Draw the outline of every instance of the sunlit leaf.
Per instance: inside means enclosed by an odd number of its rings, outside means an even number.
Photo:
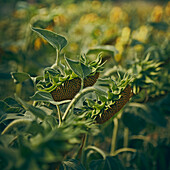
[[[99,46],[89,49],[87,52],[87,54],[94,54],[102,52],[107,52],[112,54],[113,56],[118,53],[118,51],[114,46],[110,45],[101,45],[103,46]]]
[[[62,35],[57,34],[54,32],[47,30],[38,28],[32,27],[32,30],[39,34],[39,36],[43,38],[49,42],[52,46],[60,51],[67,45],[67,39],[66,41],[65,37],[61,36]]]

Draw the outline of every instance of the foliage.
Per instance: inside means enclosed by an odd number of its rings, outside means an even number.
[[[139,6],[134,3],[135,9],[125,3],[121,3],[119,7],[110,2],[89,1],[75,4],[64,3],[56,8],[55,4],[42,8],[40,4],[30,4],[26,2],[18,2],[10,23],[6,17],[0,24],[2,38],[9,37],[6,41],[0,43],[0,53],[2,57],[0,61],[2,71],[1,78],[6,84],[2,86],[5,98],[0,101],[0,169],[76,169],[150,169],[168,169],[170,165],[168,159],[170,150],[169,145],[170,140],[169,131],[169,79],[169,16],[170,4],[160,5],[147,4],[140,2]],[[11,76],[16,86],[11,82]],[[56,54],[56,60],[53,59]],[[8,95],[15,94],[11,97]]]

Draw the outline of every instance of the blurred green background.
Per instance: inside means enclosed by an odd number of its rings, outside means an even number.
[[[86,49],[97,45],[106,44],[115,45],[121,54],[116,59],[119,63],[125,56],[125,50],[132,51],[129,46],[127,47],[128,42],[120,42],[121,34],[125,41],[129,41],[129,36],[143,43],[147,42],[148,46],[143,47],[139,43],[134,46],[133,50],[142,53],[148,49],[150,44],[163,43],[161,41],[168,38],[169,34],[165,34],[166,25],[162,25],[160,31],[155,39],[151,38],[158,32],[152,32],[151,28],[148,26],[148,22],[152,21],[156,22],[169,21],[169,4],[167,0],[155,1],[108,1],[91,1],[69,0],[64,1],[46,0],[37,0],[20,1],[12,0],[6,1],[1,0],[0,9],[0,35],[1,39],[0,44],[0,99],[3,99],[8,96],[13,95],[17,90],[11,78],[10,72],[15,71],[27,72],[33,76],[40,74],[43,68],[52,65],[55,59],[55,51],[43,40],[39,38],[31,31],[30,26],[45,28],[56,32],[65,36],[69,40],[69,44],[64,52],[66,56],[76,58],[81,53],[85,53]],[[30,88],[23,89],[21,94],[26,100],[32,93],[33,95],[31,82],[27,82]],[[168,44],[164,41],[165,46]],[[24,88],[24,82],[22,88]]]

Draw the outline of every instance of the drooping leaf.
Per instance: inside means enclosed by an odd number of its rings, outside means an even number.
[[[72,70],[72,71],[80,77],[83,78],[84,77],[83,74],[83,69],[82,71],[81,63],[79,61],[75,61],[68,58],[65,58],[65,59]]]
[[[9,106],[6,102],[2,101],[0,101],[0,115],[1,115],[5,114],[10,107]]]
[[[66,38],[54,32],[47,30],[38,28],[32,27],[32,30],[39,34],[39,36],[43,38],[49,42],[52,46],[60,51],[67,45],[67,40],[65,39]]]
[[[31,120],[29,119],[16,119],[10,123],[3,131],[1,134],[3,135],[4,134],[15,134],[17,132],[25,131],[27,127],[31,122]]]
[[[21,83],[25,81],[26,80],[31,79],[30,75],[26,73],[22,72],[13,72],[11,73],[12,77],[13,78],[15,83]]]
[[[26,73],[13,72],[11,73],[12,77],[13,78],[15,83],[21,83],[25,81],[26,80],[31,79],[30,75]]]
[[[40,119],[44,119],[47,114],[46,113],[46,112],[39,108],[32,105],[28,104],[22,100],[17,96],[15,94],[16,99],[20,102],[25,109],[30,111],[33,115],[40,118]]]
[[[45,101],[43,102],[47,101],[48,102],[53,101],[53,99],[50,93],[49,92],[41,91],[37,91],[31,98],[32,100],[37,101]]]
[[[22,106],[13,98],[9,97],[5,99],[4,102],[6,102],[9,106],[16,107],[21,107],[22,109]]]
[[[6,134],[4,135],[0,135],[0,145],[3,145],[5,147],[9,147],[7,146],[11,143],[15,136],[14,135],[10,135]]]
[[[60,166],[59,170],[85,170],[84,166],[77,160],[73,159],[71,159],[67,161],[63,161],[61,166]]]
[[[102,160],[103,159],[92,161],[90,164],[90,170],[115,170],[113,169],[118,170],[123,170],[125,169],[122,164],[121,162],[117,157],[107,156],[106,159]]]
[[[104,45],[102,46],[103,45],[92,48],[87,51],[87,54],[94,54],[102,52],[107,52],[111,54],[113,55],[111,56],[113,56],[119,52],[117,50],[114,46],[110,45]]]
[[[22,119],[23,117],[24,116],[20,114],[16,114],[12,113],[13,114],[8,113],[10,114],[3,114],[0,118],[0,123],[1,123],[7,120],[11,120]]]
[[[81,65],[83,73],[83,78],[84,78],[89,75],[90,75],[91,71],[91,69],[82,63],[81,64]]]
[[[55,102],[50,93],[49,92],[41,91],[37,91],[31,98],[31,100],[35,101],[50,102],[51,104],[58,105],[70,102],[70,100],[66,100],[58,102]]]

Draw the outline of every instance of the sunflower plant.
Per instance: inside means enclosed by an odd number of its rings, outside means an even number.
[[[47,30],[33,27],[32,30],[54,47],[56,51],[56,62],[50,67],[44,68],[42,76],[33,77],[27,73],[19,72],[15,72],[11,73],[15,83],[21,83],[27,80],[31,80],[34,86],[34,94],[29,102],[24,102],[16,93],[14,98],[7,98],[0,102],[1,109],[0,114],[1,133],[0,138],[0,164],[3,169],[33,169],[37,170],[42,169],[85,169],[98,169],[100,164],[103,169],[119,168],[123,166],[117,155],[122,152],[130,152],[135,153],[136,149],[125,147],[117,150],[115,149],[118,120],[122,116],[125,104],[127,109],[135,104],[127,104],[131,99],[135,95],[141,91],[134,92],[134,87],[144,88],[148,87],[146,83],[151,83],[152,76],[158,74],[160,64],[149,61],[149,56],[143,61],[138,61],[134,62],[133,67],[128,69],[120,74],[112,69],[107,72],[103,73],[105,62],[103,60],[101,53],[99,53],[94,61],[90,61],[87,55],[81,55],[79,60],[74,60],[63,55],[62,50],[67,44],[67,40],[63,36]],[[103,126],[112,119],[114,122],[114,131],[111,143],[111,150],[110,154],[95,146],[88,144],[88,136],[97,136],[100,132],[99,127]],[[90,51],[93,52],[106,51],[114,55],[115,50],[114,46],[100,46]],[[89,158],[87,152],[90,150],[92,154],[94,151],[98,156],[99,160]]]

